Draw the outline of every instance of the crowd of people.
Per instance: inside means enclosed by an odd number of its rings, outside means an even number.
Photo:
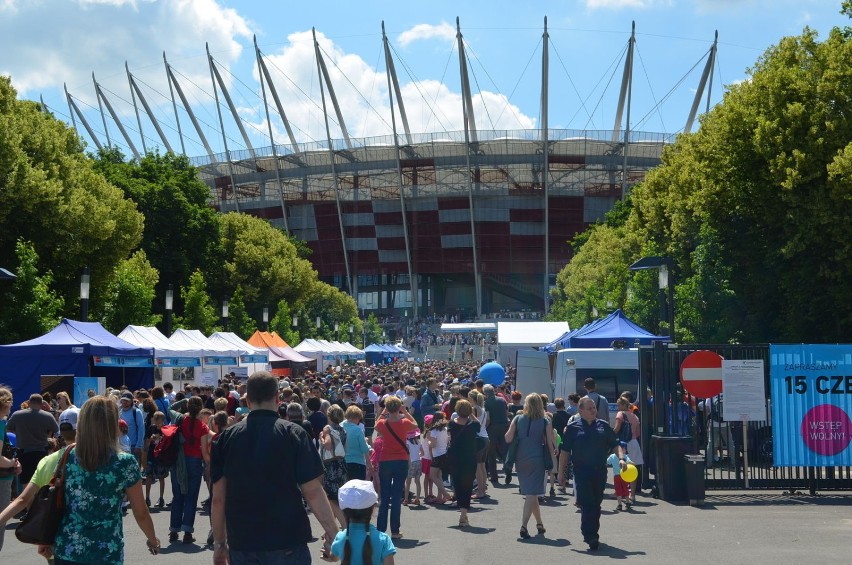
[[[67,449],[68,508],[54,546],[39,548],[41,555],[55,555],[55,563],[122,563],[122,510],[131,509],[153,555],[160,549],[148,509],[170,507],[169,543],[194,544],[202,487],[206,487],[211,519],[206,542],[214,548],[214,563],[301,563],[311,559],[306,547],[311,535],[307,512],[312,512],[323,528],[323,559],[355,563],[393,563],[394,540],[403,537],[402,506],[453,505],[458,508],[458,528],[469,528],[471,503],[489,497],[488,487],[502,481],[508,486],[516,476],[524,500],[518,538],[530,539],[529,519],[535,519],[535,536],[546,533],[539,506],[546,494],[565,493],[572,481],[584,539],[592,550],[597,549],[600,508],[607,476],[607,457],[615,453],[618,467],[642,463],[637,409],[629,395],[619,398],[614,430],[608,423],[608,404],[588,379],[585,392],[551,400],[544,394],[515,391],[512,367],[502,383],[488,384],[478,378],[478,363],[402,362],[377,366],[347,366],[282,378],[258,371],[245,382],[225,377],[216,388],[190,385],[176,392],[170,382],[145,390],[107,390],[105,395],[91,395],[79,409],[66,395],[33,395],[12,414],[12,391],[0,387],[0,438],[5,446],[0,461],[0,551],[5,522],[26,509],[38,489],[48,482]],[[619,510],[635,501],[636,486],[615,479]],[[106,480],[110,493],[92,504],[91,494]],[[108,553],[92,557],[107,535],[112,539]],[[164,501],[166,479],[171,484],[171,502]],[[23,490],[13,501],[15,478]],[[156,484],[158,496],[152,503],[151,492]]]

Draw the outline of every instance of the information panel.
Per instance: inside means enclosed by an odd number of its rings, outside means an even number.
[[[728,421],[766,421],[766,398],[764,380],[764,362],[761,358],[750,360],[726,360],[722,361],[723,393],[724,397],[723,408],[723,420]]]
[[[852,345],[770,345],[770,372],[774,458],[775,466],[852,466],[852,448],[850,444],[852,433]]]

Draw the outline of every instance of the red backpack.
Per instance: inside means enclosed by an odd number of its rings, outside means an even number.
[[[180,447],[180,430],[184,416],[181,416],[176,419],[175,424],[163,426],[160,428],[161,438],[154,449],[154,457],[158,464],[165,467],[170,467],[176,465]]]

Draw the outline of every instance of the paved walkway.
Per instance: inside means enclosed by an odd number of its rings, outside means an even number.
[[[524,564],[605,563],[613,559],[641,563],[668,564],[699,564],[852,563],[849,538],[852,531],[852,493],[827,493],[814,497],[759,491],[709,493],[703,508],[672,504],[640,496],[631,512],[615,512],[615,500],[605,499],[601,533],[601,548],[590,554],[579,533],[579,517],[567,496],[560,496],[543,506],[543,519],[548,533],[523,542],[518,539],[522,501],[515,485],[488,488],[491,498],[475,504],[470,516],[471,527],[460,531],[457,511],[450,507],[403,507],[402,528],[406,539],[399,540],[396,564],[440,564],[453,562],[473,565]],[[125,518],[126,564],[211,564],[213,551],[201,545],[167,544],[168,510],[153,510],[156,529],[165,546],[162,555],[152,559],[145,551],[144,539],[130,514]],[[14,521],[7,528],[5,546],[0,555],[0,563],[22,565],[45,563],[31,546],[25,546],[14,539]],[[196,536],[202,544],[208,529],[207,513],[198,516]],[[318,539],[310,545],[315,563],[320,563]],[[206,498],[206,487],[202,487],[201,499]],[[314,521],[314,534],[321,531]]]

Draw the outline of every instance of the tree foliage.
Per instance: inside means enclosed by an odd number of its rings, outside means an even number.
[[[143,218],[132,201],[125,199],[122,193],[95,170],[75,132],[67,125],[45,112],[34,102],[18,100],[9,77],[0,77],[0,226],[0,262],[11,264],[15,256],[16,241],[20,238],[31,243],[39,259],[39,270],[50,268],[54,276],[53,286],[65,300],[65,311],[69,314],[77,309],[79,276],[84,266],[91,268],[92,294],[95,301],[116,264],[128,256],[141,239]]]
[[[291,347],[298,345],[301,341],[298,330],[294,328],[292,322],[293,315],[287,301],[282,299],[278,302],[275,314],[270,321],[270,330],[275,332]]]
[[[7,289],[0,293],[0,311],[4,312],[0,320],[0,335],[3,343],[14,343],[38,337],[53,328],[61,319],[62,299],[51,289],[52,275],[49,270],[39,275],[39,258],[32,244],[21,240],[16,243],[15,254],[17,259],[16,278]]]
[[[152,313],[152,304],[155,297],[155,287],[159,278],[157,270],[151,266],[144,251],[140,250],[133,254],[130,258],[120,262],[102,291],[103,297],[100,304],[99,313],[103,325],[112,333],[119,333],[128,325],[154,326],[160,322],[162,316]]]
[[[308,261],[299,257],[296,249],[287,236],[264,220],[243,214],[231,213],[219,216],[222,254],[222,262],[216,265],[217,272],[223,276],[223,293],[238,286],[242,286],[247,307],[252,313],[266,305],[283,299],[292,304],[304,299],[316,281],[316,273]]]
[[[188,286],[181,288],[181,294],[184,299],[184,315],[175,318],[175,328],[197,329],[207,336],[221,329],[218,324],[219,318],[207,292],[207,287],[204,276],[199,269],[191,274]]]
[[[200,179],[196,169],[183,155],[150,153],[138,160],[127,161],[117,148],[107,148],[95,155],[95,168],[112,183],[120,188],[145,216],[145,224],[140,246],[159,273],[163,285],[185,283],[196,268],[216,264],[220,260],[219,224],[215,212],[208,202],[209,189]]]
[[[850,166],[852,124],[852,36],[837,28],[822,43],[808,28],[801,36],[784,38],[757,61],[748,80],[730,87],[722,103],[705,116],[698,132],[682,136],[663,152],[663,162],[632,192],[633,206],[622,230],[596,227],[570,264],[559,274],[555,311],[574,321],[590,300],[612,293],[624,283],[623,266],[645,255],[667,255],[675,262],[677,339],[693,341],[844,341],[852,331],[852,308],[847,301],[852,291],[852,252],[845,222],[852,216],[852,178]],[[632,294],[657,292],[652,282],[630,275]],[[645,299],[638,317],[653,316],[652,302]]]
[[[237,286],[229,301],[228,331],[233,332],[243,339],[247,339],[254,333],[258,326],[257,321],[251,317],[247,311],[243,298],[242,286]]]
[[[374,313],[370,313],[364,325],[365,341],[363,347],[376,343],[384,343],[382,328],[375,314]]]

